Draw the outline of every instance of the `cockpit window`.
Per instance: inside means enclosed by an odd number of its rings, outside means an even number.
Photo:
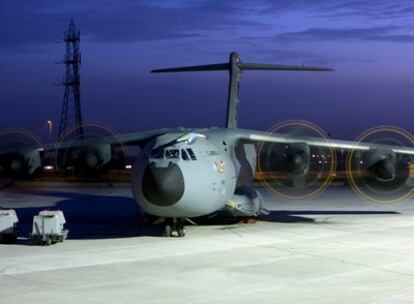
[[[191,159],[193,160],[197,160],[197,159],[192,149],[190,148],[185,149],[187,150],[188,154],[189,154]]]
[[[164,149],[156,149],[158,148],[155,149],[151,151],[151,155],[150,157],[154,159],[163,159],[164,155]]]
[[[185,149],[181,149],[181,158],[186,161],[189,161],[190,159],[190,158],[187,153]]]
[[[167,159],[175,159],[179,158],[179,156],[180,154],[178,149],[167,149],[165,155]]]

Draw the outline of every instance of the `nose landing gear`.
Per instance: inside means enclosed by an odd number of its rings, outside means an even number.
[[[173,218],[171,219],[166,219],[165,222],[165,231],[164,236],[169,237],[177,236],[180,237],[184,237],[186,232],[185,229],[185,219],[183,218]]]

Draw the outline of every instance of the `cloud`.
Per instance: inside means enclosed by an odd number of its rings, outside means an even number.
[[[276,39],[281,41],[300,42],[316,40],[335,41],[374,41],[397,42],[405,42],[409,43],[414,42],[414,35],[398,33],[399,29],[398,27],[391,26],[385,27],[358,28],[344,28],[340,29],[328,28],[312,28],[302,31],[292,32],[288,32],[277,35]]]
[[[101,1],[97,2],[76,0],[72,1],[60,1],[44,0],[36,1],[16,2],[12,1],[0,3],[0,35],[8,38],[3,40],[2,47],[7,48],[14,48],[32,44],[49,43],[61,38],[70,18],[74,18],[76,23],[82,29],[82,36],[94,41],[103,42],[135,42],[185,38],[206,35],[211,31],[235,30],[239,28],[261,26],[260,21],[253,21],[248,18],[249,13],[247,1],[244,5],[237,5],[237,1],[222,2],[218,1],[196,2],[175,1],[165,2],[131,0],[119,1]]]
[[[335,18],[342,17],[358,17],[362,19],[367,19],[376,21],[386,19],[391,20],[411,18],[414,11],[414,6],[411,1],[401,0],[387,1],[389,0],[365,1],[357,1],[335,0],[333,1],[324,1],[324,4],[318,7],[318,10],[315,10],[316,16],[321,17]]]
[[[276,1],[272,0],[257,0],[263,7],[262,14],[278,16],[284,13],[297,13],[295,12],[305,13],[311,16],[319,18],[332,19],[343,18],[347,17],[352,19],[358,18],[361,20],[371,21],[391,20],[399,22],[403,20],[410,22],[414,11],[414,2],[405,0],[395,0],[391,1],[387,0],[365,1],[357,0],[355,1],[345,0],[280,0]]]
[[[383,0],[371,1],[319,0],[282,0],[278,1],[268,0],[231,0],[225,1],[203,0],[194,1],[178,0],[153,1],[149,0],[131,0],[117,1],[113,0],[93,1],[74,0],[66,1],[43,0],[39,1],[0,1],[0,35],[8,38],[3,40],[2,46],[3,50],[23,50],[26,46],[32,50],[41,44],[50,43],[61,38],[70,18],[74,18],[81,31],[83,41],[87,40],[106,43],[122,43],[167,40],[177,40],[189,38],[199,38],[203,40],[207,38],[237,40],[237,34],[247,30],[260,37],[263,32],[275,34],[279,25],[277,16],[288,12],[320,17],[332,17],[358,15],[373,16],[379,18],[383,16],[411,16],[414,10],[414,6],[404,1],[397,0],[391,2]],[[339,40],[354,41],[368,40],[402,42],[411,42],[413,38],[410,34],[398,32],[388,27],[360,28],[351,28],[333,29],[320,22],[320,28],[313,28],[300,32],[288,32],[277,35],[278,39],[288,41],[317,39],[322,40]],[[287,30],[291,25],[280,24]],[[303,21],[297,18],[294,23]],[[353,18],[348,18],[351,25]]]

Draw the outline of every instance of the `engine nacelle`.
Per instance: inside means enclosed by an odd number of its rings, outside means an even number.
[[[231,197],[227,204],[227,209],[235,216],[256,216],[260,214],[262,210],[263,200],[262,196],[254,188],[243,186],[237,189],[235,194]]]
[[[87,170],[88,171],[94,171],[99,169],[108,163],[111,159],[112,154],[110,145],[106,143],[99,143],[95,144],[92,144],[86,147],[79,148],[75,148],[70,154],[72,163],[75,169],[81,171]]]
[[[20,152],[7,154],[2,158],[1,163],[6,175],[16,178],[23,177],[29,177],[34,175],[42,166],[42,162],[40,153],[36,150],[28,150]]]
[[[287,173],[292,176],[301,176],[305,175],[309,172],[310,164],[310,149],[308,145],[304,143],[293,143],[288,145],[285,153],[284,164],[287,170]]]
[[[391,181],[395,178],[396,172],[397,162],[397,158],[395,154],[392,150],[380,149],[371,149],[363,154],[362,159],[362,163],[364,168],[372,173],[377,180],[382,181]]]

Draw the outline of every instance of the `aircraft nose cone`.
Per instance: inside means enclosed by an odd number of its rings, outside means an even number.
[[[165,168],[157,168],[154,164],[150,164],[145,170],[143,175],[142,186],[144,197],[150,202],[159,206],[169,206],[178,202],[184,194],[184,180],[182,172],[178,165],[172,164]]]
[[[85,163],[87,167],[93,169],[97,167],[98,165],[98,160],[97,156],[93,153],[87,153],[85,156]]]
[[[10,170],[14,172],[19,172],[21,170],[22,166],[22,162],[16,159],[15,159],[10,162]]]

